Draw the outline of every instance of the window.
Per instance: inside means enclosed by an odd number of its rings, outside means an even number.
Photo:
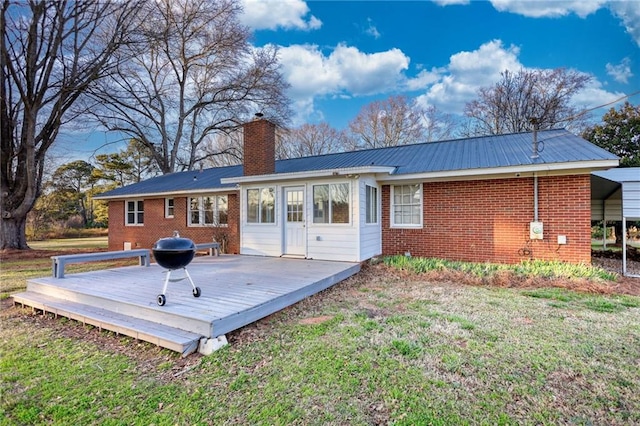
[[[350,215],[349,184],[345,183],[338,184],[316,185],[313,188],[314,207],[313,208],[313,219],[314,223],[349,223]]]
[[[275,223],[275,188],[271,187],[264,188],[248,189],[247,192],[247,223]]]
[[[392,226],[403,227],[418,227],[422,226],[422,184],[415,184],[413,185],[394,185],[392,188],[392,204],[391,208],[392,214]]]
[[[378,221],[378,188],[372,186],[366,185],[365,204],[366,202],[366,224],[376,224]]]
[[[189,199],[188,226],[224,226],[228,224],[228,197],[225,195],[212,196],[194,197]]]
[[[144,200],[135,200],[133,201],[126,201],[126,210],[125,215],[126,225],[144,225]]]
[[[174,216],[174,199],[172,198],[165,198],[165,218],[173,218]]]

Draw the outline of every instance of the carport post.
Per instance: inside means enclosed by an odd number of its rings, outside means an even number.
[[[623,276],[627,276],[627,252],[626,248],[627,240],[626,233],[627,235],[626,228],[626,215],[625,217],[623,213],[622,218],[622,246],[623,244],[622,251],[622,260]]]

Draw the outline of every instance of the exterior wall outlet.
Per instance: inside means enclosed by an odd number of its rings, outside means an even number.
[[[558,244],[561,245],[567,244],[567,239],[566,235],[558,235],[557,240]]]
[[[542,240],[543,238],[543,223],[541,222],[530,222],[530,240]]]

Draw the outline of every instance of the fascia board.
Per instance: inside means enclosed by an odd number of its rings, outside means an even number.
[[[522,177],[539,173],[560,175],[573,174],[589,174],[595,170],[603,170],[618,166],[618,160],[594,160],[592,161],[586,161],[574,162],[525,165],[493,168],[475,169],[452,170],[433,172],[391,175],[378,175],[377,180],[381,183],[409,180],[430,180],[434,181],[483,179],[489,179],[511,177]]]
[[[284,173],[277,173],[265,175],[245,176],[222,178],[221,183],[226,184],[230,184],[234,183],[239,184],[267,182],[290,180],[299,180],[312,179],[336,176],[343,176],[361,174],[391,174],[397,167],[383,166],[366,166],[364,167],[341,168],[335,169],[327,169],[311,171]]]
[[[164,198],[174,196],[197,195],[217,193],[232,193],[237,192],[237,189],[232,187],[228,187],[226,188],[214,188],[182,191],[154,192],[132,194],[108,196],[103,197],[99,196],[93,197],[94,200],[112,200],[127,199],[150,198]]]

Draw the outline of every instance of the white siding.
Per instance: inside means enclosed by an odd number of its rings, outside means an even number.
[[[262,185],[252,185],[240,188],[240,254],[249,255],[274,256],[278,256],[282,255],[282,220],[281,215],[282,210],[281,206],[282,198],[281,187],[273,184],[266,184]],[[248,188],[257,188],[258,186],[263,187],[275,187],[275,223],[265,223],[261,224],[251,223],[247,223],[246,205]]]
[[[633,182],[624,182],[622,187],[624,203],[623,207],[624,211],[624,216],[629,219],[640,219],[640,181]]]
[[[282,255],[282,241],[281,243],[282,234],[281,221],[276,220],[278,225],[268,224],[253,224],[247,225],[246,223],[242,224],[240,253],[247,255],[278,256]]]
[[[603,220],[603,211],[606,216],[607,221],[622,221],[622,190],[620,189],[613,193],[609,199],[605,200],[591,200],[591,220]]]
[[[342,179],[320,180],[307,184],[307,226],[308,232],[307,236],[308,258],[327,260],[344,261],[359,261],[359,217],[358,202],[359,196],[357,179]],[[346,182],[350,184],[350,224],[313,224],[313,185],[317,185]]]
[[[307,257],[312,259],[342,261],[362,261],[381,253],[381,241],[380,224],[372,225],[365,225],[365,182],[372,186],[378,186],[373,178],[350,179],[342,176],[333,179],[320,179],[304,183],[297,181],[284,182],[268,185],[246,185],[241,188],[241,224],[240,253],[250,255],[277,256],[283,255],[284,221],[284,208],[283,191],[285,187],[296,186],[305,188],[305,216],[307,236]],[[319,184],[349,183],[350,193],[350,224],[313,224],[313,186]],[[259,186],[271,186],[276,188],[276,224],[247,224],[246,219],[246,189]],[[381,199],[381,189],[379,189],[377,198]],[[381,213],[379,205],[378,218],[379,223]]]

